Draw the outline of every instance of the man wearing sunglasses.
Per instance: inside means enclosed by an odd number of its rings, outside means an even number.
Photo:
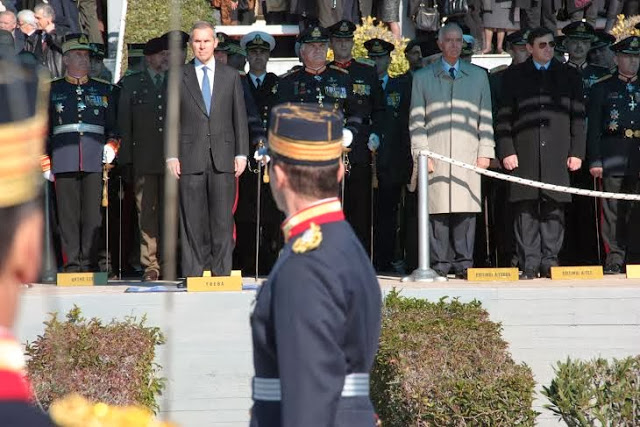
[[[580,169],[585,153],[585,110],[581,78],[577,72],[554,59],[554,34],[545,28],[536,28],[529,33],[526,46],[532,57],[524,62],[511,67],[505,72],[496,129],[498,153],[505,169],[515,176],[565,186],[569,186],[569,172]],[[514,228],[519,265],[523,272],[523,279],[532,279],[538,276],[550,277],[550,268],[558,264],[558,254],[562,246],[564,234],[564,204],[572,201],[569,194],[548,191],[510,183],[509,201],[513,203],[514,217]]]

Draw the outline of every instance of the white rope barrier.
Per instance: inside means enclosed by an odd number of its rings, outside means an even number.
[[[640,195],[632,194],[607,192],[575,188],[545,183],[528,179],[512,176],[471,165],[428,150],[422,150],[418,153],[437,160],[443,161],[452,165],[464,168],[486,176],[510,182],[541,189],[584,196],[623,200],[640,201]]]

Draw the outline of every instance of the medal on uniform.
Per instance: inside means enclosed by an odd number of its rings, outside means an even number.
[[[314,77],[314,79],[319,82],[322,81],[322,76],[320,75],[314,75],[313,79]]]
[[[94,109],[94,111],[93,111],[95,116],[98,116],[99,115],[99,111],[98,109]]]
[[[627,83],[626,88],[628,92],[632,92],[633,90],[633,84],[631,83]]]
[[[609,126],[608,127],[611,132],[615,132],[618,128],[618,124],[616,120],[612,120],[609,124]]]
[[[64,105],[61,103],[57,103],[56,102],[55,107],[56,112],[60,114],[61,113],[64,111]]]
[[[299,89],[299,94],[301,95],[306,94],[306,86],[305,82],[300,82]]]
[[[610,113],[610,118],[613,120],[617,120],[619,117],[619,113],[617,109],[612,109]]]
[[[318,104],[322,107],[323,107],[323,100],[325,96],[324,96],[320,90],[319,86],[318,88],[316,88],[318,93],[317,94],[316,99],[318,100]]]
[[[631,111],[634,111],[636,106],[638,105],[635,101],[634,96],[630,94],[629,96],[631,100],[628,105]]]
[[[79,86],[77,86],[76,91],[76,92],[78,95],[82,95],[83,91],[81,87]]]
[[[78,103],[78,111],[82,112],[83,111],[87,108],[86,104],[82,101]]]
[[[396,92],[392,92],[387,95],[387,105],[394,108],[397,108],[399,104],[400,100],[400,93]]]

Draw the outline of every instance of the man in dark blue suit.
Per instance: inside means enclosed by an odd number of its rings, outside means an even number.
[[[272,110],[269,134],[271,189],[277,205],[288,217],[282,226],[286,244],[268,279],[258,292],[251,320],[254,356],[252,427],[298,427],[303,426],[370,427],[374,425],[374,411],[369,396],[369,374],[377,349],[380,329],[381,295],[376,276],[366,253],[351,227],[345,220],[338,194],[338,186],[344,175],[342,136],[343,118],[341,114],[312,104],[281,104]]]

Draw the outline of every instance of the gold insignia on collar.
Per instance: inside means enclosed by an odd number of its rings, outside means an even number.
[[[315,223],[311,223],[310,228],[303,233],[293,244],[292,248],[293,252],[299,254],[308,252],[314,250],[319,247],[322,241],[322,234],[320,226],[316,225]]]

